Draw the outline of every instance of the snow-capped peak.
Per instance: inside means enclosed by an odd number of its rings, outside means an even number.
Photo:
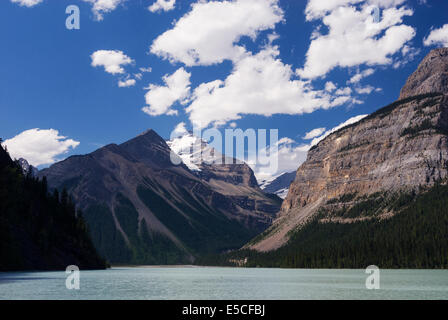
[[[166,142],[168,145],[174,153],[175,153],[181,158],[183,162],[190,170],[195,171],[201,171],[200,166],[205,163],[206,164],[220,164],[229,159],[224,160],[222,154],[214,148],[210,146],[207,142],[194,135],[191,133],[186,133],[186,134],[173,139]]]

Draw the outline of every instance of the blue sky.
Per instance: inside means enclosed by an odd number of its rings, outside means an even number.
[[[381,0],[320,0],[320,5],[314,0],[258,0],[259,7],[248,15],[247,8],[254,0],[223,2],[168,1],[154,13],[148,9],[156,0],[102,0],[104,8],[98,0],[7,0],[0,2],[1,75],[0,82],[0,137],[11,140],[9,148],[14,157],[23,155],[42,167],[73,154],[84,154],[110,143],[122,143],[150,127],[166,139],[180,122],[189,130],[199,118],[207,127],[214,126],[223,129],[235,126],[244,130],[248,128],[279,129],[279,136],[285,139],[286,161],[280,170],[296,169],[306,153],[303,147],[311,144],[311,139],[302,140],[306,133],[316,128],[326,128],[318,133],[324,133],[353,117],[369,113],[397,99],[401,87],[430,49],[448,45],[448,26],[443,28],[447,22],[448,2],[440,0],[431,1]],[[362,14],[370,5],[379,5],[383,25],[373,34],[352,32],[346,22],[353,23],[353,30],[368,17]],[[65,25],[67,5],[76,4],[80,10],[80,30],[68,30]],[[34,135],[20,136],[25,131],[36,128],[53,131]],[[172,87],[167,86],[162,78],[175,75]],[[200,92],[197,87],[214,84],[208,93]],[[109,64],[124,58],[132,60],[129,64]],[[118,72],[106,72],[105,63],[117,68]],[[231,4],[215,11],[211,4]],[[343,37],[351,43],[342,47],[338,37]],[[128,87],[119,87],[118,82],[131,80]],[[97,55],[96,67],[92,55],[103,50],[103,55]],[[252,96],[239,90],[245,84]],[[32,151],[24,150],[31,142],[34,146]],[[118,52],[120,56],[110,57],[111,52]]]

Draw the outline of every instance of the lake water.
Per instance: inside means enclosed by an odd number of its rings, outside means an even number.
[[[365,284],[367,276],[364,270],[278,269],[213,268],[209,267],[140,267],[134,268],[128,267],[97,271],[80,271],[80,290],[68,290],[65,285],[67,274],[63,272],[23,272],[0,273],[0,299],[179,299],[192,300],[215,299],[271,300],[278,299],[424,299],[448,299],[448,270],[380,270],[380,290],[367,290]]]

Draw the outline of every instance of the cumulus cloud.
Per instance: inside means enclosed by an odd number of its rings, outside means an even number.
[[[169,11],[174,9],[176,0],[157,0],[157,1],[152,4],[152,5],[148,7],[148,10],[152,12],[163,11]]]
[[[388,8],[393,6],[397,6],[402,4],[407,0],[367,0],[369,1],[361,0],[309,0],[305,12],[307,21],[309,21],[321,18],[325,16],[325,15],[339,7],[364,3],[370,6],[376,6],[379,8]]]
[[[119,5],[125,1],[126,0],[82,0],[85,2],[92,4],[92,11],[94,14],[96,19],[99,21],[103,20],[103,15],[112,11],[116,9]]]
[[[189,84],[180,86],[185,94],[179,99],[172,91],[168,85],[163,86],[151,85],[146,96],[147,106],[142,110],[150,115],[177,114],[171,107],[177,101],[189,106],[185,109],[192,124],[197,127],[218,126],[239,119],[244,115],[257,115],[270,116],[276,114],[298,115],[313,112],[318,109],[326,109],[347,104],[362,104],[353,94],[365,94],[375,89],[369,86],[352,88],[348,87],[337,88],[335,83],[327,81],[323,90],[317,89],[302,75],[310,70],[315,72],[311,57],[313,44],[325,37],[319,33],[312,42],[304,69],[294,72],[291,66],[283,63],[280,58],[279,47],[272,43],[278,37],[274,32],[267,36],[267,41],[257,54],[250,52],[238,42],[244,35],[255,39],[261,31],[273,29],[277,23],[283,21],[283,12],[278,5],[278,0],[235,0],[233,1],[198,1],[191,6],[191,10],[176,22],[173,27],[154,40],[150,49],[155,54],[172,62],[180,62],[187,66],[210,65],[228,60],[232,61],[233,67],[231,73],[224,79],[219,79],[200,84],[190,93]],[[332,5],[319,9],[333,39],[337,36],[343,38],[343,33],[347,33],[349,39],[355,42],[367,39],[375,44],[382,44],[368,49],[369,53],[377,59],[380,55],[374,50],[383,48],[386,53],[396,39],[387,35],[409,27],[401,25],[402,17],[413,14],[411,10],[404,8],[389,7],[402,2],[389,0],[378,1],[368,0],[385,8],[381,22],[373,24],[373,19],[367,7],[332,7]],[[329,70],[335,67],[335,61],[325,56],[317,65]],[[373,73],[373,69],[369,68],[353,78],[348,84],[356,84],[363,78]],[[364,51],[348,54],[345,46],[340,46],[341,54],[350,59],[364,53]],[[363,27],[360,34],[353,34],[353,22]],[[348,22],[335,22],[346,19],[338,10],[348,10]],[[361,3],[366,1],[344,1],[345,4]],[[352,52],[364,47],[364,43],[360,43]],[[363,56],[358,64],[368,63]],[[325,48],[327,56],[331,50]]]
[[[12,157],[17,159],[22,158],[26,159],[28,162],[34,166],[47,165],[58,161],[57,157],[66,153],[75,148],[79,145],[79,142],[60,135],[58,131],[54,129],[45,130],[36,128],[34,129],[27,130],[10,139],[6,140],[3,144],[7,146],[9,152]]]
[[[317,128],[312,130],[308,132],[307,132],[303,138],[305,140],[309,140],[317,137],[321,135],[325,132],[326,128]]]
[[[233,71],[224,81],[217,80],[201,84],[194,91],[191,98],[191,103],[186,110],[190,116],[190,120],[195,126],[205,127],[212,123],[216,125],[223,124],[232,120],[240,119],[242,114],[249,114],[269,116],[276,114],[287,114],[292,115],[310,113],[318,109],[327,109],[350,102],[352,98],[348,95],[336,97],[332,97],[328,92],[315,90],[306,82],[294,78],[294,74],[290,66],[285,64],[278,58],[279,54],[278,46],[268,46],[255,55],[248,55],[234,63]]]
[[[173,62],[181,62],[188,66],[217,64],[225,60],[236,60],[246,53],[245,48],[236,44],[244,35],[255,39],[260,31],[271,29],[279,22],[283,20],[283,12],[279,7],[276,0],[235,0],[233,1],[212,1],[208,2],[200,1],[192,5],[191,11],[178,20],[172,29],[167,31],[154,40],[149,51]]]
[[[130,64],[134,62],[131,58],[126,55],[121,51],[117,50],[98,50],[91,55],[92,63],[90,64],[94,67],[102,66],[107,73],[114,74],[121,74],[125,73],[123,66]]]
[[[21,6],[28,7],[32,7],[44,1],[42,0],[11,0],[12,3],[16,3],[20,5]]]
[[[118,82],[118,86],[121,88],[134,86],[136,84],[136,80],[134,79],[128,79],[126,80],[121,80]]]
[[[337,87],[336,86],[332,81],[327,81],[329,82],[326,82],[325,86],[325,90],[329,92],[330,92],[334,91]]]
[[[336,67],[352,67],[362,65],[389,65],[393,63],[393,55],[400,52],[404,45],[415,36],[415,30],[410,26],[403,24],[404,17],[413,15],[413,11],[405,6],[397,7],[404,0],[371,0],[367,1],[355,0],[309,0],[306,11],[307,19],[312,20],[321,19],[322,25],[329,29],[327,34],[316,33],[312,40],[306,55],[305,67],[296,71],[303,78],[312,79],[324,76]],[[375,23],[372,13],[372,4],[383,8],[381,20]]]
[[[424,40],[424,45],[426,46],[439,45],[444,47],[448,47],[448,24],[446,24],[442,27],[431,31],[431,33]]]
[[[339,89],[335,91],[335,94],[339,96],[348,96],[352,93],[352,89],[350,87],[347,87],[343,88],[339,88]]]
[[[150,84],[149,89],[145,96],[147,106],[142,109],[147,114],[154,116],[165,114],[172,115],[177,114],[176,110],[171,109],[171,106],[176,102],[186,103],[186,99],[189,97],[190,91],[190,78],[191,74],[187,72],[184,68],[181,68],[171,75],[165,75],[163,79],[165,86]]]
[[[362,79],[371,75],[374,74],[375,70],[371,68],[369,68],[361,72],[359,72],[352,77],[351,78],[349,81],[349,83],[354,84],[359,83]]]
[[[358,94],[369,94],[373,92],[373,91],[377,91],[381,89],[376,89],[372,86],[368,85],[364,87],[356,87],[355,90]]]

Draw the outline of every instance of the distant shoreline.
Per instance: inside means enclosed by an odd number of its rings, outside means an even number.
[[[126,264],[122,265],[111,265],[110,269],[111,268],[200,268],[203,266],[189,265],[139,265]]]

